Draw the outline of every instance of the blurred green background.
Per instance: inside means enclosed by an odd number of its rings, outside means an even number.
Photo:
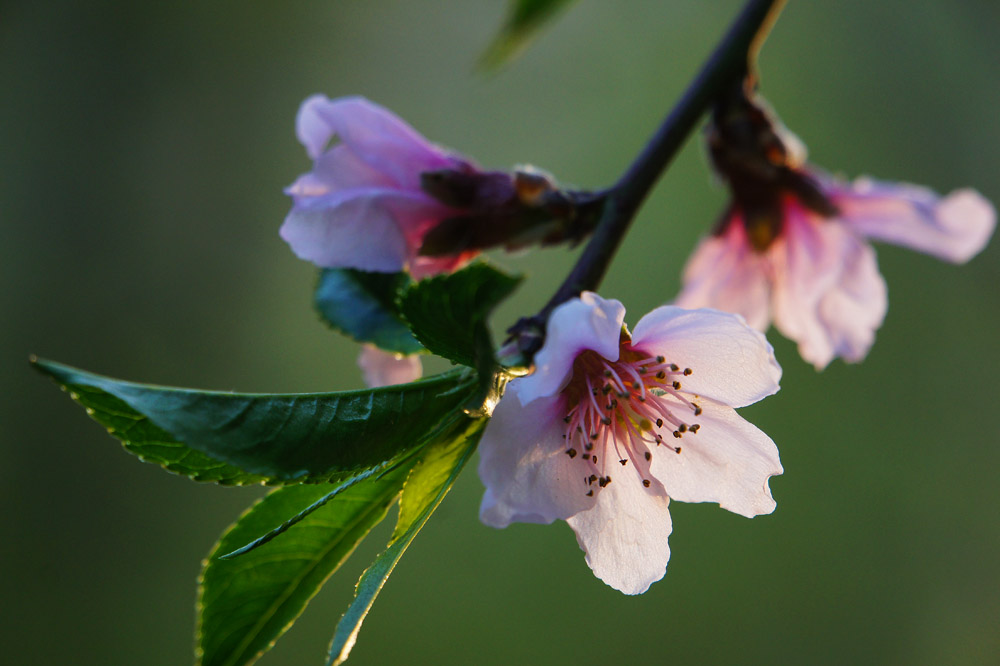
[[[0,640],[6,664],[183,664],[191,661],[196,575],[214,539],[261,490],[202,486],[136,461],[26,362],[31,352],[123,378],[167,384],[251,391],[308,391],[357,387],[356,346],[326,330],[309,308],[315,269],[296,259],[276,234],[290,203],[280,190],[310,166],[293,133],[296,108],[309,93],[363,94],[397,111],[425,135],[496,168],[531,161],[578,187],[601,187],[614,181],[680,93],[741,4],[735,0],[608,3],[584,0],[564,14],[518,61],[492,77],[475,74],[473,65],[501,23],[504,3],[483,1],[166,2],[6,0],[0,11],[0,471]],[[776,333],[769,336],[785,369],[782,392],[743,412],[778,442],[786,472],[771,483],[779,508],[752,522],[709,505],[673,504],[672,557],[666,578],[641,597],[624,597],[593,578],[566,524],[491,530],[476,520],[482,487],[471,467],[402,561],[364,626],[351,664],[761,663],[1000,664],[1000,429],[996,417],[1000,363],[1000,244],[994,242],[967,267],[957,267],[892,247],[879,247],[880,265],[890,286],[890,312],[866,363],[814,372]],[[762,56],[763,93],[828,170],[924,183],[940,191],[970,184],[1000,202],[1000,5],[992,0],[790,2]],[[684,259],[725,203],[696,138],[685,149],[642,212],[601,292],[626,303],[629,322],[675,295]],[[262,664],[318,664],[359,573],[389,535],[383,528],[339,572]],[[498,331],[541,304],[570,266],[576,252],[556,249],[497,259],[532,279],[493,321]]]

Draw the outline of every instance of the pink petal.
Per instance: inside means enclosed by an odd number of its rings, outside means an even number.
[[[835,355],[851,363],[862,361],[874,342],[876,330],[882,325],[887,309],[887,287],[878,269],[875,251],[869,246],[860,242],[846,254],[839,282],[824,295],[819,304],[819,317],[825,328]]]
[[[422,376],[422,366],[419,357],[415,355],[406,355],[384,351],[372,345],[365,344],[359,356],[358,365],[361,370],[365,384],[372,388],[414,382]]]
[[[612,482],[601,490],[593,507],[568,518],[567,523],[573,528],[580,546],[586,553],[586,560],[596,576],[610,586],[626,594],[642,594],[650,585],[663,577],[670,554],[668,540],[672,527],[669,511],[669,500],[658,483],[646,490],[637,479],[624,479]]]
[[[766,330],[770,323],[770,286],[768,278],[769,272],[766,257],[753,251],[747,240],[741,221],[737,218],[728,224],[725,234],[702,239],[684,268],[683,287],[674,304],[689,309],[707,307],[742,315],[750,326],[762,331]]]
[[[742,317],[710,309],[688,310],[673,306],[664,306],[654,310],[642,318],[635,327],[632,338],[632,348],[652,355],[662,355],[670,362],[693,371],[691,375],[679,378],[685,392],[706,397],[737,407],[753,403],[778,391],[781,371],[770,345],[762,333],[747,326]]]
[[[461,162],[428,141],[402,120],[384,108],[360,97],[349,97],[330,100],[320,94],[306,100],[300,109],[297,121],[297,134],[310,156],[315,159],[326,150],[327,144],[335,135],[355,155],[374,169],[390,176],[398,186],[416,190],[420,188],[419,176],[421,172],[457,166]]]
[[[776,506],[768,486],[768,478],[783,472],[775,444],[767,435],[742,418],[730,407],[702,398],[698,402],[704,411],[693,419],[700,425],[696,433],[686,432],[681,439],[670,442],[681,446],[680,454],[660,446],[654,450],[651,466],[652,473],[662,483],[671,499],[687,502],[713,502],[730,511],[748,517],[772,512]]]
[[[593,350],[609,361],[617,361],[620,348],[620,337],[625,311],[624,307],[619,301],[604,299],[592,292],[583,292],[579,297],[562,304],[553,311],[548,322],[545,341],[542,348],[534,357],[535,370],[532,374],[519,380],[518,397],[524,405],[540,397],[554,396],[571,376],[574,359],[584,350]]]
[[[862,349],[866,351],[884,316],[886,307],[885,286],[878,272],[873,252],[846,227],[835,220],[827,220],[794,208],[787,216],[785,236],[772,246],[770,253],[775,268],[774,307],[775,326],[787,337],[797,342],[801,357],[820,370],[836,357],[840,350],[850,351],[853,359]],[[845,307],[845,300],[854,300],[852,310]]]
[[[479,476],[486,488],[480,510],[481,522],[500,529],[514,522],[549,523],[557,519],[564,519],[593,505],[594,498],[586,496],[587,486],[579,470],[565,451],[563,411],[560,411],[560,398],[540,398],[525,406],[514,397],[523,383],[523,379],[514,379],[507,388],[508,395],[498,403],[479,445],[480,455]]]
[[[849,186],[838,186],[833,191],[833,200],[840,209],[843,222],[865,237],[904,246],[956,263],[963,263],[983,249],[991,236],[996,224],[996,211],[991,203],[973,189],[959,189],[942,198],[929,189],[911,185],[886,183],[860,178]]]

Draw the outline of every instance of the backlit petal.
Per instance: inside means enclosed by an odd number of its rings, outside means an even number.
[[[650,585],[663,577],[670,554],[668,539],[672,529],[668,499],[659,484],[647,489],[631,479],[611,483],[600,491],[595,507],[570,517],[567,521],[576,534],[579,545],[586,552],[586,560],[596,576],[610,586],[626,594],[642,594]]]
[[[586,496],[588,487],[579,469],[565,451],[563,412],[559,411],[561,398],[539,398],[524,406],[516,397],[521,379],[514,379],[507,389],[507,394],[498,404],[479,445],[480,455],[479,475],[486,488],[480,510],[480,519],[487,525],[502,528],[513,522],[549,523],[557,519],[565,519],[593,505],[595,498]]]
[[[680,378],[684,391],[703,396],[737,407],[753,403],[778,391],[781,371],[770,345],[762,333],[751,328],[737,315],[708,309],[688,310],[673,306],[664,306],[654,310],[642,318],[635,327],[632,338],[632,347],[652,355],[663,355],[668,361],[693,370],[691,375]]]
[[[996,211],[991,203],[972,189],[957,190],[943,198],[926,188],[911,185],[880,182],[860,177],[849,186],[840,186],[833,190],[833,200],[840,210],[842,222],[865,237],[911,248],[956,263],[966,262],[984,248],[996,226]]]
[[[697,433],[687,432],[681,439],[671,441],[682,449],[678,454],[664,447],[657,447],[653,453],[651,470],[654,476],[661,482],[672,499],[687,502],[713,502],[730,511],[748,517],[772,512],[775,507],[768,485],[768,478],[782,473],[777,448],[767,435],[745,420],[729,407],[704,398],[698,402],[704,411],[694,420],[700,425]]]
[[[563,303],[552,312],[548,322],[545,342],[542,348],[534,357],[535,372],[520,380],[519,399],[525,404],[540,397],[555,395],[564,385],[570,376],[575,358],[584,350],[592,350],[611,361],[618,360],[621,329],[626,311],[620,301],[604,299],[592,292],[583,292],[580,297]]]
[[[766,256],[754,251],[747,240],[742,224],[738,221],[730,224],[722,236],[714,236],[703,239],[693,253],[684,269],[682,290],[673,304],[686,308],[711,308],[742,315],[749,325],[761,331],[766,330],[770,324],[770,289]]]

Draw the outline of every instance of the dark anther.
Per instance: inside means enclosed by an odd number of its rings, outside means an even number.
[[[658,418],[656,421],[656,425],[658,428],[662,427],[664,422],[662,418]]]
[[[676,430],[672,433],[675,438],[680,438],[682,437],[682,433],[680,431]]]
[[[694,425],[690,426],[690,431],[693,433],[697,433],[700,428],[700,424],[692,424]]]
[[[683,372],[684,375],[686,376],[690,376],[693,372],[694,371],[690,368],[685,368]]]
[[[645,451],[645,459],[646,461],[650,461],[652,457],[652,456],[651,452],[647,451],[646,453]]]
[[[701,407],[696,405],[695,406],[694,411],[694,415],[697,416],[701,415],[703,411]]]
[[[679,390],[681,387],[681,383],[678,381],[674,381],[672,384],[672,385],[675,390]]]
[[[565,452],[567,453],[571,459],[576,457],[577,453],[577,451],[573,448],[571,448]]]
[[[676,372],[679,371],[679,367],[677,364],[673,363],[670,366],[670,368],[672,372]]]
[[[619,461],[622,466],[625,466],[627,463],[627,459],[620,459]]]
[[[642,482],[642,483],[645,488],[649,488],[651,484],[649,480],[644,479]]]

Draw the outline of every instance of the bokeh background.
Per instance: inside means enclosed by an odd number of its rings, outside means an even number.
[[[191,0],[168,2],[6,0],[0,11],[0,641],[8,664],[183,664],[191,661],[196,575],[215,538],[262,490],[202,486],[136,461],[26,362],[30,352],[115,376],[157,383],[250,391],[311,391],[357,387],[356,346],[325,329],[309,308],[315,268],[296,259],[276,234],[289,203],[280,190],[310,166],[292,131],[296,107],[309,93],[363,94],[397,111],[427,136],[496,168],[532,162],[583,188],[614,181],[683,89],[741,4],[735,0],[608,3],[584,0],[565,13],[519,60],[493,76],[476,73],[473,65],[503,19],[503,3],[483,0],[282,2]],[[593,578],[566,524],[491,530],[476,520],[481,485],[470,467],[398,567],[364,625],[352,664],[768,663],[1000,664],[1000,428],[998,420],[1000,242],[995,242],[964,268],[891,247],[879,247],[880,265],[890,286],[890,312],[866,363],[814,372],[774,331],[770,336],[785,371],[781,393],[743,412],[778,442],[786,472],[771,482],[778,510],[750,521],[708,505],[675,504],[668,575],[641,598],[624,597]],[[791,2],[762,55],[763,92],[827,170],[928,184],[941,192],[969,184],[1000,202],[999,5],[992,1],[845,0],[834,3]],[[675,295],[685,257],[725,203],[695,136],[646,204],[601,291],[626,303],[629,322]],[[319,664],[358,575],[389,535],[383,525],[332,580],[262,664]],[[575,251],[555,249],[497,260],[531,279],[494,319],[498,331],[541,304],[571,265]]]

